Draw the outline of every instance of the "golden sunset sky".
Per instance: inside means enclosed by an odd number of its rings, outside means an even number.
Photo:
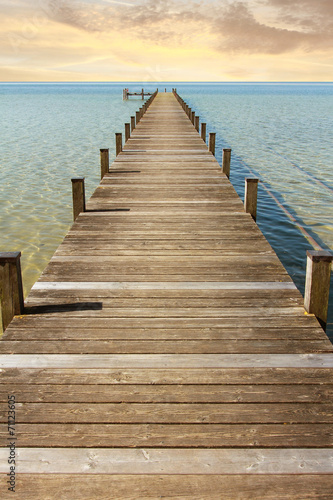
[[[0,81],[112,81],[139,82],[186,81],[333,81],[333,0],[130,0],[126,1],[98,0],[0,0]]]

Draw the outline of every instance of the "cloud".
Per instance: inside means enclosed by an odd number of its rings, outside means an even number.
[[[78,0],[45,0],[45,6],[53,20],[89,32],[124,32],[130,37],[148,41],[156,45],[177,46],[194,44],[198,33],[207,35],[207,43],[211,45],[214,37],[214,48],[221,52],[275,54],[281,54],[299,49],[310,52],[319,49],[327,49],[332,47],[332,24],[333,4],[332,0],[295,0],[291,3],[287,0],[267,0],[244,2],[235,0],[225,3],[217,3],[212,0],[197,1],[193,0],[178,2],[174,0],[138,0],[135,4],[116,2],[93,2],[88,4]],[[257,14],[262,6],[273,9],[269,19],[259,21]]]
[[[312,51],[319,48],[324,49],[330,47],[332,43],[332,37],[331,33],[313,29],[310,31],[303,26],[303,29],[299,29],[299,25],[293,29],[289,29],[273,26],[271,24],[260,22],[256,19],[254,14],[244,2],[236,2],[217,14],[213,26],[213,30],[219,37],[220,41],[217,47],[222,51],[227,51],[247,53],[280,54],[298,49],[302,49],[308,51]],[[281,19],[278,19],[277,24],[281,24]],[[271,0],[274,2],[280,1],[278,0]]]
[[[124,2],[114,0],[38,0],[36,8],[41,9],[47,18],[57,23],[100,37],[113,37],[120,34],[133,42],[140,41],[149,45],[163,48],[186,48],[192,51],[202,47],[224,54],[252,54],[277,55],[300,50],[307,53],[319,50],[324,51],[332,49],[333,43],[333,0],[327,0],[251,0],[247,1],[235,0],[217,1],[209,0],[131,0]]]

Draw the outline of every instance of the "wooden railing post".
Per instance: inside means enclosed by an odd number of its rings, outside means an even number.
[[[199,131],[199,127],[200,129],[199,124],[200,119],[199,116],[196,116],[195,119],[195,127],[197,131],[198,133]]]
[[[135,122],[135,116],[131,116],[131,131],[132,133],[135,128],[136,123]]]
[[[85,178],[83,177],[71,178],[72,184],[73,209],[73,216],[74,222],[77,217],[81,212],[85,212]]]
[[[125,123],[125,142],[127,142],[130,137],[130,132],[131,124],[129,123]]]
[[[5,331],[7,327],[15,315],[19,315],[24,313],[24,302],[22,281],[21,266],[20,264],[21,252],[0,252],[0,295],[3,331]]]
[[[190,120],[192,116],[192,110],[189,106],[188,109],[188,116]]]
[[[209,150],[214,156],[215,154],[215,149],[216,133],[209,133]]]
[[[121,133],[117,133],[115,134],[116,146],[116,155],[117,157],[122,150],[122,135]]]
[[[333,256],[329,251],[319,251],[309,250],[307,253],[307,260],[306,277],[304,303],[305,310],[309,313],[313,313],[317,318],[321,325],[326,330],[329,296],[331,267]]]
[[[100,153],[101,169],[101,179],[103,179],[104,175],[108,173],[109,173],[109,149],[100,149]]]
[[[140,111],[136,111],[136,125],[139,123],[140,119]]]
[[[257,197],[258,179],[256,178],[246,178],[245,181],[245,191],[244,204],[245,212],[250,214],[255,221],[256,221],[257,211]]]
[[[192,111],[191,116],[191,121],[194,126],[195,123],[195,111]]]
[[[230,174],[231,155],[231,151],[233,150],[229,149],[225,148],[226,149],[223,149],[222,165],[222,169],[223,173],[228,177],[229,180]]]
[[[206,142],[206,123],[202,123],[201,126],[201,137],[204,142]]]

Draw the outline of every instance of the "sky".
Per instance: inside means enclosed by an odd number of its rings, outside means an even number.
[[[203,81],[333,81],[333,0],[125,0],[0,0],[0,82],[59,81],[160,82]]]

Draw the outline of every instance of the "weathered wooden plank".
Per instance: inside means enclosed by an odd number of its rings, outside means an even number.
[[[25,341],[9,341],[3,340],[0,346],[0,353],[5,354],[71,354],[83,353],[90,354],[174,354],[223,354],[272,353],[291,354],[333,352],[333,347],[328,339],[315,341],[302,339],[296,340],[284,340],[283,345],[280,339],[264,340],[229,340],[220,341],[200,340],[196,341],[187,339],[183,341],[175,340],[156,340],[146,341],[142,340],[124,341],[107,340],[65,341],[59,335],[59,340]]]
[[[20,403],[58,403],[66,403],[70,401],[74,403],[104,403],[109,402],[126,403],[190,403],[194,402],[209,403],[282,403],[302,402],[309,403],[331,403],[333,394],[333,379],[330,385],[312,384],[305,385],[297,383],[293,384],[259,385],[223,385],[219,384],[181,385],[152,384],[148,385],[129,384],[125,385],[115,385],[111,380],[109,384],[71,384],[67,377],[63,384],[36,385],[32,383],[20,383],[16,385],[5,383],[0,387],[0,400],[3,404],[8,402],[8,394],[14,394]],[[65,385],[66,380],[69,385]]]
[[[238,281],[234,282],[230,281],[223,282],[219,281],[204,282],[190,281],[184,281],[179,283],[162,281],[156,283],[143,281],[139,282],[117,282],[113,281],[103,282],[72,282],[68,281],[50,282],[43,282],[39,281],[33,286],[33,290],[122,290],[187,290],[191,291],[196,290],[204,291],[209,290],[225,290],[229,291],[238,290],[270,290],[296,290],[294,283],[290,281],[285,282],[275,281],[266,282],[260,281]]]
[[[140,328],[136,327],[126,328],[107,326],[96,328],[92,327],[78,328],[67,326],[59,326],[50,324],[45,328],[32,325],[26,326],[22,325],[18,328],[12,325],[3,335],[3,341],[23,341],[27,342],[42,341],[64,342],[73,340],[78,341],[82,340],[111,342],[116,340],[125,342],[137,340],[142,341],[169,341],[173,342],[182,341],[190,342],[194,340],[199,341],[223,341],[227,343],[235,341],[239,342],[258,341],[258,343],[277,340],[281,345],[285,342],[296,340],[303,341],[305,345],[310,341],[324,342],[321,329],[309,328],[266,328],[262,327],[242,328],[207,328],[203,327],[195,328],[181,328],[177,329],[169,328]]]
[[[0,370],[0,379],[3,384],[34,384],[37,391],[39,385],[47,384],[54,385],[74,385],[81,384],[92,385],[96,384],[105,385],[113,384],[118,385],[136,384],[145,385],[149,384],[156,385],[161,385],[165,384],[173,386],[183,384],[200,386],[204,384],[247,385],[268,383],[272,386],[276,384],[284,385],[297,384],[299,388],[303,385],[319,384],[323,386],[332,385],[333,381],[332,373],[330,368],[238,368],[192,368],[188,369],[142,368],[137,369],[129,368],[118,369],[102,368],[91,369],[87,368],[73,369],[47,369],[38,367],[34,369],[18,368],[6,368]]]
[[[218,355],[214,354],[192,355],[170,354],[144,354],[139,355],[131,354],[97,355],[87,354],[55,355],[51,354],[43,355],[18,354],[9,356],[0,354],[0,368],[81,368],[158,368],[162,369],[175,368],[250,368],[254,367],[273,368],[293,367],[302,368],[333,368],[333,354],[329,353],[319,354],[311,354],[240,354],[236,355],[231,354]]]
[[[32,424],[22,423],[17,426],[16,436],[21,447],[35,447],[38,441],[38,447],[67,447],[70,442],[71,447],[88,448],[94,447],[149,448],[154,447],[173,448],[217,448],[221,447],[242,448],[246,447],[255,448],[333,448],[332,424],[294,424],[290,425],[280,424],[211,424],[207,425],[199,424],[104,424],[63,423],[59,424]],[[8,436],[7,427],[0,426],[0,447],[6,447],[8,443]]]
[[[148,318],[129,318],[119,317],[113,325],[119,328],[148,328],[163,329],[183,328],[187,329],[192,328],[232,328],[236,326],[243,328],[269,327],[272,328],[318,328],[318,321],[312,316],[307,315],[300,317],[287,316],[281,317],[267,317],[263,318],[259,317],[245,317],[241,322],[241,318],[224,318]],[[15,317],[12,322],[13,327],[18,328],[34,327],[45,328],[72,328],[76,330],[88,328],[102,329],[110,327],[110,318],[89,317],[83,315],[84,307],[82,307],[82,313],[81,317],[76,316],[72,317],[68,315],[65,319],[61,313],[50,315],[30,315]]]
[[[78,449],[64,448],[66,449],[38,448],[34,449],[19,448],[16,455],[20,465],[20,474],[66,474],[70,470],[71,474],[108,474],[112,475],[125,474],[173,474],[177,475],[190,474],[202,474],[206,475],[225,474],[254,475],[270,474],[274,475],[287,474],[333,474],[333,449],[291,449],[287,450],[261,449],[252,450],[248,449],[227,450],[223,449],[213,449],[208,451],[200,449],[147,449],[105,449],[97,448],[88,450],[84,448]],[[8,448],[1,448],[0,453],[0,474],[7,473]]]
[[[210,403],[153,403],[149,404],[133,403],[59,403],[16,403],[16,420],[17,424],[26,423],[92,423],[97,422],[101,423],[158,424],[201,424],[205,425],[216,424],[326,424],[333,424],[333,405],[328,403],[321,403],[317,404],[311,403],[237,403],[237,411],[234,404],[222,403],[218,404]],[[0,422],[6,423],[8,419],[6,413],[8,403],[0,403]]]
[[[128,500],[168,498],[199,500],[206,498],[214,500],[220,500],[222,491],[224,500],[247,500],[255,498],[259,500],[284,500],[288,498],[299,500],[314,498],[322,500],[330,500],[333,484],[332,475],[263,475],[259,476],[245,475],[153,475],[149,476],[135,475],[114,475],[100,474],[83,476],[65,473],[67,474],[47,474],[43,475],[27,474],[22,475],[17,491],[24,492],[24,500],[34,500],[39,497],[48,500],[56,498],[79,498],[83,500],[89,500],[96,498],[103,500],[116,500],[120,498]],[[4,499],[12,499],[12,493],[6,492],[5,487],[6,476],[0,475],[2,489],[5,493]]]

